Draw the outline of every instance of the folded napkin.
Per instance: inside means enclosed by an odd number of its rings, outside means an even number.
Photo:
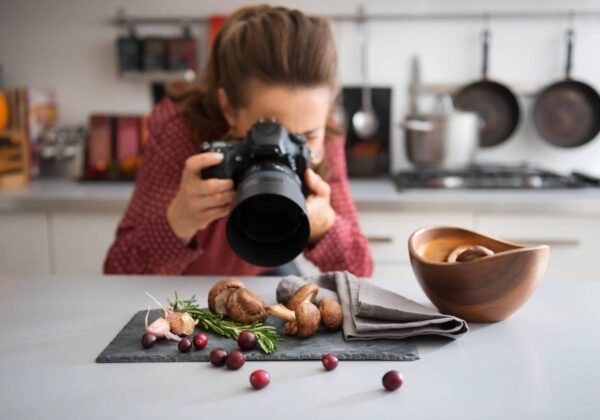
[[[369,280],[361,280],[348,272],[331,272],[313,276],[305,277],[289,276],[282,279],[277,288],[277,300],[281,303],[286,303],[299,287],[307,283],[313,283],[319,286],[319,292],[316,298],[316,303],[325,297],[337,300],[341,304],[344,317],[343,326],[343,332],[346,340],[367,340],[383,338],[392,339],[399,339],[422,335],[438,335],[456,339],[468,332],[467,323],[462,319],[449,315],[445,315],[390,291],[373,285]]]

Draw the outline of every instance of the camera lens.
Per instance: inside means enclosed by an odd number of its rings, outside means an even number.
[[[241,258],[255,265],[274,267],[289,262],[302,252],[308,242],[310,230],[305,201],[298,176],[288,167],[270,162],[261,162],[250,168],[239,185],[233,208],[227,223],[227,236],[231,247]]]

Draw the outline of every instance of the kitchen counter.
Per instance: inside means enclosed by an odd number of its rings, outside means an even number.
[[[472,324],[470,333],[456,341],[435,337],[415,339],[422,359],[412,362],[341,362],[336,370],[327,373],[318,362],[249,362],[238,372],[201,363],[97,364],[94,359],[136,311],[147,307],[149,303],[145,290],[164,300],[176,289],[184,296],[194,294],[204,301],[215,277],[0,276],[0,318],[4,323],[0,344],[0,418],[91,419],[119,418],[170,419],[192,418],[281,419],[337,419],[360,418],[456,419],[475,418],[498,419],[541,419],[596,418],[600,410],[599,388],[600,366],[596,361],[600,344],[600,332],[596,320],[600,319],[600,282],[592,282],[592,272],[588,283],[543,283],[528,303],[510,319],[494,324]],[[427,302],[407,266],[395,279],[371,281],[423,303]],[[245,282],[270,302],[274,300],[276,278],[248,278]],[[404,374],[405,384],[400,390],[390,393],[383,390],[380,377],[391,368]],[[271,385],[260,391],[253,391],[247,382],[251,371],[262,368],[271,372]]]
[[[558,213],[596,216],[600,215],[600,189],[580,190],[413,190],[398,192],[391,181],[385,177],[380,179],[351,179],[351,188],[358,209],[366,211],[409,211],[414,212],[441,211],[508,212],[535,213]],[[34,181],[25,189],[0,192],[0,210],[105,210],[124,211],[133,190],[133,183],[83,182],[47,179]]]

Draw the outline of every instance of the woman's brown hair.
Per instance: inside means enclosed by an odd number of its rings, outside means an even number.
[[[224,135],[229,128],[218,104],[217,90],[223,87],[234,109],[248,104],[247,86],[253,80],[269,85],[312,87],[329,85],[334,93],[337,88],[337,54],[329,22],[322,17],[308,16],[297,10],[261,5],[240,8],[228,18],[216,37],[202,78],[199,83],[189,86],[178,94],[169,94],[179,104],[192,132],[196,146]],[[330,117],[327,124],[327,136],[341,134],[341,130]]]

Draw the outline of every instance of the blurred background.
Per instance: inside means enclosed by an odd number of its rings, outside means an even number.
[[[549,276],[562,280],[577,279],[579,266],[594,263],[594,239],[600,232],[600,140],[600,100],[595,89],[600,88],[600,2],[591,0],[375,1],[278,1],[282,5],[330,17],[339,53],[341,91],[338,118],[347,130],[347,158],[362,225],[371,242],[376,264],[375,275],[393,275],[397,267],[408,264],[405,241],[412,230],[427,224],[458,224],[508,239],[529,243],[548,243],[554,248]],[[0,221],[0,273],[98,273],[118,221],[127,204],[147,137],[147,115],[164,94],[165,83],[179,79],[195,80],[201,74],[213,37],[228,14],[247,1],[173,1],[143,0],[89,2],[72,0],[0,2]],[[572,42],[572,78],[583,83],[554,89],[542,100],[544,89],[565,78],[568,33]],[[498,84],[468,85],[482,79],[483,43],[488,40],[488,76]],[[354,116],[362,110],[375,117],[372,127]],[[301,262],[307,272],[315,269],[306,262]]]

